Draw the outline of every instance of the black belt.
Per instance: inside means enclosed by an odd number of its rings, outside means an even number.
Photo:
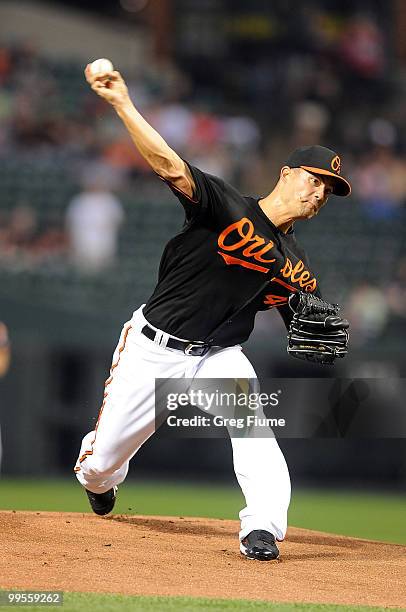
[[[170,335],[165,345],[160,345],[168,348],[178,350],[189,356],[203,356],[210,350],[211,346],[202,342],[196,341],[198,342],[185,341],[177,339]],[[162,332],[158,332],[147,324],[142,328],[141,333],[151,340],[155,342],[157,334],[162,336]]]

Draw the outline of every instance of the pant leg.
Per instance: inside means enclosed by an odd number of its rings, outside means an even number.
[[[178,352],[172,352],[159,347],[140,333],[145,320],[141,314],[135,313],[133,319],[124,326],[113,359],[110,375],[106,382],[103,403],[95,429],[84,437],[75,469],[76,476],[81,484],[94,493],[102,493],[123,482],[127,474],[130,460],[143,444],[155,432],[155,378],[175,378],[184,376],[185,364],[189,358]]]
[[[240,535],[241,540],[254,529],[264,529],[273,533],[278,540],[282,540],[285,536],[287,527],[287,514],[290,501],[290,479],[286,462],[275,437],[257,437],[254,427],[246,437],[234,437],[232,431],[229,430],[232,445],[234,468],[237,479],[246,500],[246,507],[240,511],[241,528]],[[197,371],[196,378],[256,378],[255,370],[239,346],[235,346],[208,355]]]

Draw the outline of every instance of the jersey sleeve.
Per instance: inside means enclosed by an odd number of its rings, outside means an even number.
[[[202,214],[210,215],[215,214],[216,210],[224,205],[226,199],[227,191],[234,189],[226,183],[222,179],[204,172],[187,162],[185,162],[188,166],[193,178],[195,185],[195,192],[192,198],[183,192],[173,184],[161,177],[181,203],[185,211],[187,222]]]

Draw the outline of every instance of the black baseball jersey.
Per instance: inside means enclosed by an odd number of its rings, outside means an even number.
[[[168,242],[164,250],[160,264],[158,283],[144,310],[145,317],[154,326],[182,339],[207,342],[221,346],[231,346],[247,340],[253,328],[256,312],[276,307],[288,325],[292,316],[287,302],[289,295],[298,290],[318,293],[317,279],[310,270],[305,252],[298,246],[293,230],[285,234],[272,223],[261,209],[258,198],[244,196],[220,178],[207,174],[189,164],[196,186],[195,197],[191,199],[172,185],[169,185],[184,207],[186,218],[182,231]]]

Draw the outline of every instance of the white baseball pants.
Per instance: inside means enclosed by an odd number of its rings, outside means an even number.
[[[164,348],[142,334],[141,330],[146,323],[141,307],[124,326],[113,359],[109,377],[106,382],[103,403],[95,429],[84,436],[75,469],[76,476],[81,484],[93,493],[102,493],[123,482],[127,474],[130,460],[144,443],[155,431],[155,378],[256,378],[255,371],[240,346],[211,350],[204,356],[188,356],[179,351]],[[287,527],[287,513],[290,500],[290,479],[286,462],[275,438],[248,437],[231,437],[235,473],[246,500],[246,507],[240,511],[241,528],[240,535],[241,540],[253,530],[262,529],[272,532],[279,541],[284,539]]]

